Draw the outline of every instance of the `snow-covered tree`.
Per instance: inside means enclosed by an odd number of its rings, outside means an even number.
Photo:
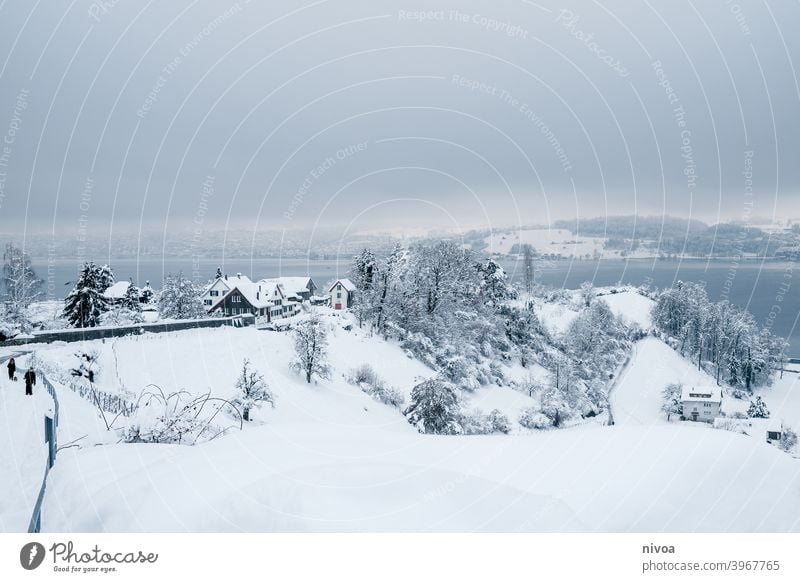
[[[178,275],[168,274],[164,281],[163,288],[159,296],[158,303],[160,317],[166,319],[194,319],[203,317],[206,313],[198,289],[191,280],[186,278],[179,271]]]
[[[79,328],[96,327],[100,322],[101,315],[108,310],[108,301],[104,295],[104,291],[108,288],[109,281],[113,281],[113,274],[108,266],[99,266],[92,262],[86,262],[80,272],[75,286],[65,300],[64,316],[73,327]]]
[[[121,303],[122,307],[133,312],[142,312],[139,289],[134,284],[132,279],[129,279],[129,284],[122,298]]]
[[[330,374],[330,368],[327,361],[327,335],[322,322],[318,316],[314,315],[308,319],[297,324],[293,331],[296,357],[292,364],[292,368],[303,374],[309,384],[314,374],[322,378],[328,378]]]
[[[534,264],[535,253],[534,248],[529,244],[524,244],[522,249],[523,253],[523,279],[525,291],[529,297],[532,293],[535,281],[535,262]]]
[[[359,254],[355,256],[352,263],[349,277],[358,289],[360,293],[371,290],[374,284],[377,273],[377,260],[374,253],[369,249],[365,248]]]
[[[257,408],[266,403],[274,407],[275,403],[274,397],[262,374],[252,368],[249,360],[245,358],[242,365],[242,369],[236,381],[235,387],[236,395],[232,402],[242,413],[243,421],[250,421],[250,414],[252,410]]]
[[[480,292],[485,302],[493,305],[497,305],[502,301],[514,296],[514,290],[509,286],[507,275],[504,270],[497,262],[492,259],[487,259],[485,262],[477,264],[475,267],[479,274],[479,278]]]
[[[30,330],[30,324],[27,314],[27,307],[41,295],[42,280],[38,278],[31,264],[29,255],[20,248],[8,242],[4,251],[3,280],[3,299],[5,307],[5,320],[12,327],[16,327],[25,333]]]
[[[580,287],[580,296],[584,307],[590,307],[596,296],[596,291],[593,284],[590,282],[583,282]]]
[[[428,434],[459,434],[463,431],[459,423],[460,412],[458,398],[454,389],[450,384],[434,378],[417,384],[412,390],[411,397],[411,403],[404,413],[410,424],[414,425],[420,432]]]
[[[155,293],[148,279],[145,283],[145,286],[141,288],[140,293],[140,300],[142,304],[149,304],[154,297]]]
[[[671,415],[681,415],[683,411],[682,403],[681,399],[682,395],[682,385],[678,383],[671,383],[664,388],[662,392],[663,403],[661,409],[667,416],[668,420],[671,418]]]
[[[750,418],[769,418],[770,414],[765,402],[762,400],[761,396],[756,396],[755,400],[750,402],[747,413]]]

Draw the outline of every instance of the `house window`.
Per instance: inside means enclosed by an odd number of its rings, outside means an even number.
[[[339,298],[343,297],[342,296],[341,292],[337,292],[337,293],[336,297]]]
[[[208,305],[207,306],[212,304],[212,301],[210,299],[206,299],[205,301],[204,299],[204,305]]]
[[[231,300],[232,300],[232,302],[240,303],[241,301],[241,296],[237,295],[234,295]]]
[[[219,291],[217,290],[211,290],[210,293],[211,296],[215,297],[219,295]]]

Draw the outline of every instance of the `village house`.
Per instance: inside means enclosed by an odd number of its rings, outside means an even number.
[[[303,302],[310,300],[317,288],[312,279],[308,277],[289,277],[264,279],[254,282],[247,276],[238,273],[234,276],[218,277],[205,288],[201,298],[209,312],[219,312],[226,316],[249,314],[255,315],[258,321],[266,323],[292,316],[298,313]]]
[[[684,386],[681,395],[681,401],[683,409],[683,417],[688,420],[694,421],[713,422],[720,412],[722,397],[722,393],[721,389],[716,387],[694,386]]]
[[[280,278],[261,279],[260,283],[273,283],[280,286],[288,301],[304,302],[309,301],[316,293],[317,287],[312,278],[308,277],[278,277]]]
[[[333,309],[338,310],[352,307],[355,299],[356,291],[356,287],[350,280],[346,279],[340,279],[334,282],[329,289],[328,293],[330,297],[330,305]]]

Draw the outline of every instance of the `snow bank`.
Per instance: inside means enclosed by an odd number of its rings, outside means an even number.
[[[800,531],[800,490],[800,465],[789,456],[757,440],[728,432],[693,426],[665,425],[657,427],[586,427],[514,437],[436,437],[370,428],[266,426],[196,447],[122,445],[72,452],[60,458],[47,499],[43,527],[48,531],[487,531],[649,531],[766,532]]]

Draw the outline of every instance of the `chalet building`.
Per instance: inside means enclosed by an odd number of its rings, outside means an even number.
[[[219,302],[219,300],[232,290],[235,284],[234,278],[229,284],[227,276],[217,278],[204,289],[201,298],[206,309],[211,310],[212,306]],[[237,274],[236,281],[241,282],[243,278],[247,283],[252,283],[248,277]]]
[[[348,279],[339,279],[331,285],[328,292],[330,299],[330,305],[334,310],[339,310],[352,307],[355,299],[356,291],[355,285]]]
[[[681,397],[684,418],[693,421],[713,422],[715,418],[719,416],[721,407],[722,395],[721,389],[717,387],[708,387],[684,386]]]
[[[280,286],[287,300],[292,301],[301,302],[310,301],[317,291],[317,287],[312,278],[308,277],[278,277],[280,278],[263,279],[258,283],[276,284]]]
[[[264,279],[254,282],[247,276],[237,273],[237,276],[227,276],[218,278],[207,286],[202,295],[203,302],[209,312],[220,312],[226,316],[249,314],[255,315],[258,322],[267,323],[297,314],[300,310],[300,305],[314,296],[317,287],[310,277],[291,277]]]

